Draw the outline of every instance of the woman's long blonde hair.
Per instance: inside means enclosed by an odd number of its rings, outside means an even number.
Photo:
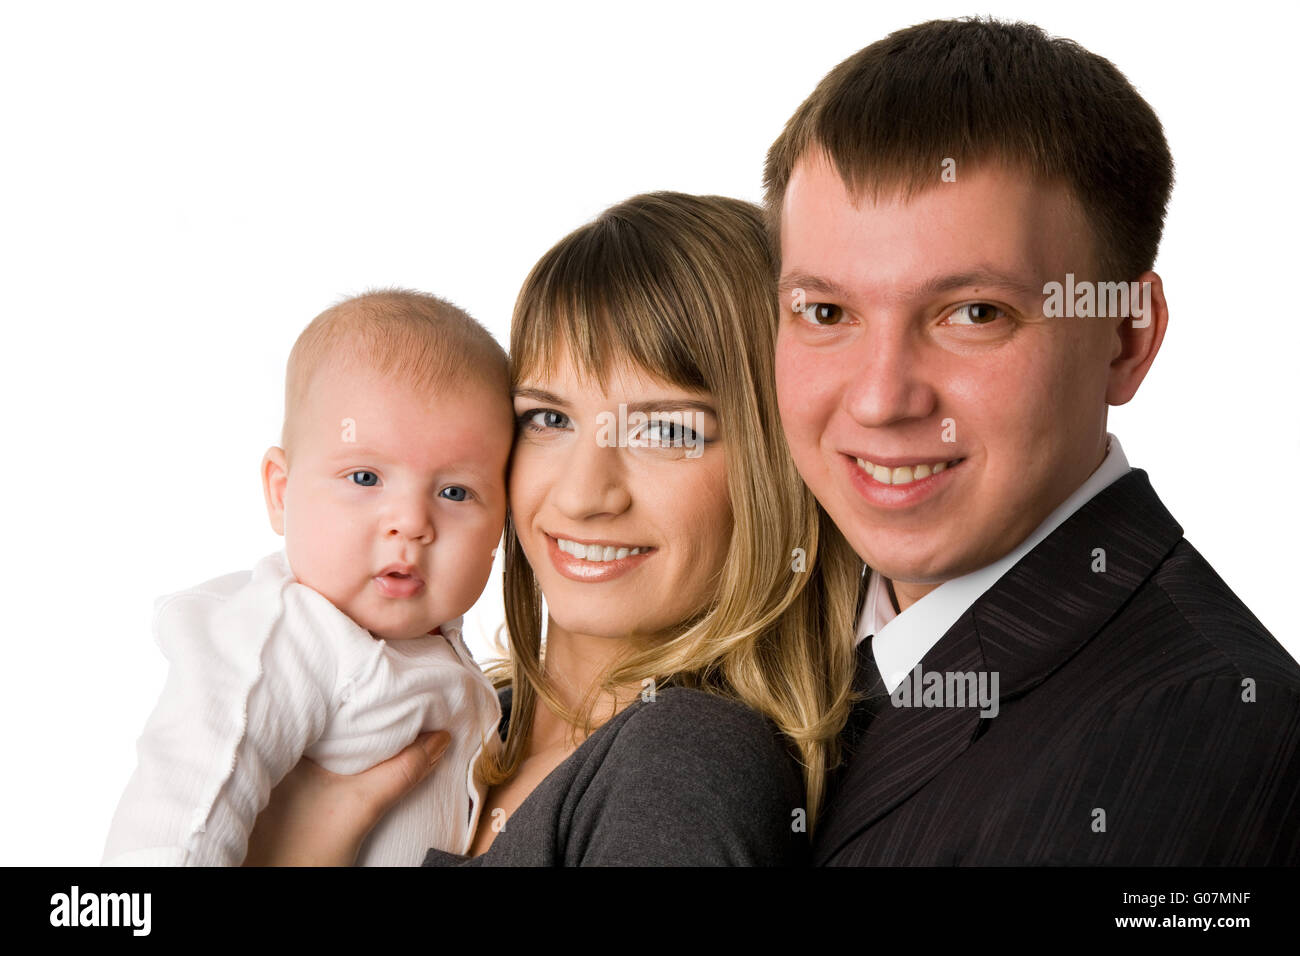
[[[733,520],[731,538],[712,601],[686,622],[676,638],[625,655],[608,670],[593,694],[643,686],[643,681],[700,688],[736,699],[769,717],[791,742],[803,765],[810,826],[824,798],[827,772],[839,759],[837,739],[851,708],[853,609],[862,563],[801,481],[783,437],[775,392],[774,349],[778,318],[774,260],[759,207],[736,199],[662,192],[632,197],[565,237],[538,262],[524,283],[514,310],[510,347],[511,381],[551,373],[566,357],[605,387],[612,369],[625,363],[682,388],[708,391],[714,398],[722,431]],[[589,734],[592,711],[568,713],[542,671],[542,594],[509,519],[505,535],[505,610],[510,659],[490,670],[497,684],[513,686],[512,712],[504,747],[482,766],[490,785],[512,777],[527,751],[537,701]]]

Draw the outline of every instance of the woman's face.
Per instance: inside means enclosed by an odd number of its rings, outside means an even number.
[[[520,543],[536,575],[553,621],[568,632],[601,636],[671,636],[672,631],[710,602],[730,539],[732,520],[720,423],[710,394],[685,390],[625,366],[611,374],[608,393],[578,377],[571,363],[565,360],[550,378],[527,378],[518,384],[513,397],[518,428],[509,484],[510,510]]]

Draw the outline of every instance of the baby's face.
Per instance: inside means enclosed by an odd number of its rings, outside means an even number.
[[[302,411],[283,494],[283,528],[288,559],[297,580],[319,592],[376,637],[392,640],[419,637],[470,609],[485,587],[506,513],[505,471],[514,433],[510,398],[481,383],[462,386],[423,397],[374,373],[325,369],[314,380]],[[272,524],[276,524],[273,489],[268,487]]]

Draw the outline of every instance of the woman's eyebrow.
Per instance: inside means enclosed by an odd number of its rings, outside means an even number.
[[[512,398],[529,398],[550,404],[559,405],[568,405],[566,401],[557,395],[542,389],[530,387],[516,388],[512,392]]]
[[[699,400],[683,399],[663,399],[626,403],[627,412],[667,412],[687,410],[694,410],[716,415],[716,409],[707,402]]]
[[[622,403],[628,412],[664,412],[692,410],[716,414],[716,409],[708,401],[682,398],[665,398]],[[569,404],[566,400],[555,394],[540,388],[526,387],[515,389],[512,394],[513,398],[528,398],[554,405],[565,406]]]

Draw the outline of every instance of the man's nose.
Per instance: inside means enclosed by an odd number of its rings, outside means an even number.
[[[882,326],[874,334],[864,337],[845,358],[849,363],[843,406],[856,423],[864,427],[881,427],[908,420],[923,419],[934,412],[938,397],[926,377],[925,347],[911,328]]]
[[[573,441],[564,462],[565,470],[556,480],[554,498],[556,506],[567,517],[577,520],[603,515],[619,515],[631,505],[631,498],[626,479],[628,449],[600,445],[595,434],[585,434]]]

